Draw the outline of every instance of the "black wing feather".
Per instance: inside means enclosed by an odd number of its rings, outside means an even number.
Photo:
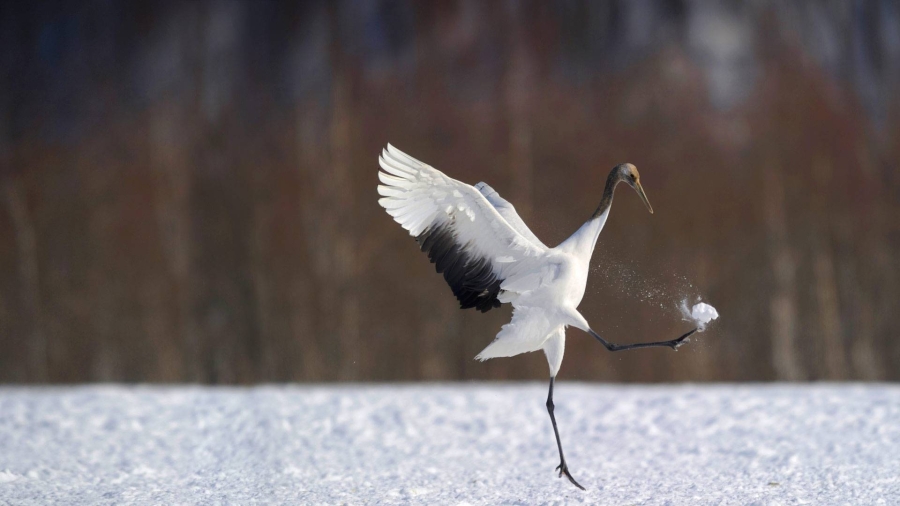
[[[442,274],[459,302],[462,309],[475,308],[483,313],[501,305],[498,297],[502,280],[497,278],[488,259],[472,253],[465,245],[460,244],[453,230],[452,221],[438,228],[424,230],[416,239],[422,251],[426,253],[438,272]]]

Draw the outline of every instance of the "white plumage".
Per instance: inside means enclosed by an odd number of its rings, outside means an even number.
[[[475,358],[483,360],[545,349],[553,377],[558,371],[564,347],[564,326],[571,325],[588,332],[589,326],[576,308],[584,295],[590,258],[597,236],[605,223],[608,212],[588,222],[569,239],[556,248],[548,248],[528,228],[512,206],[485,182],[474,187],[451,178],[438,170],[402,152],[389,144],[378,160],[384,172],[380,172],[379,203],[411,235],[418,238],[429,232],[448,232],[461,254],[456,262],[489,263],[491,273],[499,283],[498,302],[512,303],[514,310],[511,322],[503,326],[496,339]]]
[[[652,209],[640,183],[637,169],[631,164],[620,164],[609,173],[600,204],[592,216],[570,237],[555,248],[548,248],[531,232],[510,203],[484,182],[471,186],[451,178],[388,144],[379,158],[380,167],[379,203],[414,238],[442,274],[463,308],[475,308],[483,312],[510,302],[514,309],[511,321],[503,326],[495,338],[476,358],[480,360],[508,356],[544,349],[550,370],[550,387],[546,406],[552,422],[561,461],[557,469],[575,485],[583,489],[570,474],[565,460],[554,413],[553,386],[563,358],[566,326],[573,326],[589,333],[611,352],[662,345],[676,350],[696,329],[672,341],[623,345],[609,343],[590,329],[587,321],[577,310],[585,291],[590,259],[598,237],[608,217],[614,191],[618,183],[624,182],[636,190],[652,214]]]

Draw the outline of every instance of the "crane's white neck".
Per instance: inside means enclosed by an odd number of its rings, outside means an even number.
[[[558,246],[558,249],[569,253],[586,262],[590,260],[598,238],[607,220],[611,206],[607,206],[598,216],[592,218],[586,222],[571,236]]]

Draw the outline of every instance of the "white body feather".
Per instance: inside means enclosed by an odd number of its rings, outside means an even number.
[[[548,248],[531,232],[515,211],[514,207],[484,182],[474,187],[451,178],[434,168],[401,152],[389,144],[378,161],[385,172],[380,172],[379,204],[415,238],[431,230],[450,230],[458,248],[471,258],[486,262],[493,274],[500,282],[498,301],[511,303],[514,308],[512,320],[502,328],[494,340],[476,358],[480,360],[508,356],[544,349],[553,377],[558,372],[563,356],[566,325],[589,331],[589,325],[577,309],[584,295],[592,252],[608,215],[608,209],[596,219],[589,220],[568,239],[555,248]]]

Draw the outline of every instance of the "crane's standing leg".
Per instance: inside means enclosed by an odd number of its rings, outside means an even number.
[[[565,460],[560,438],[554,413],[553,394],[553,389],[555,380],[555,376],[551,376],[550,381],[548,398],[546,404],[549,415],[551,420],[557,443],[561,462],[559,466],[555,469],[559,470],[559,477],[565,474],[572,484],[582,490],[585,490],[572,476],[569,471]]]

